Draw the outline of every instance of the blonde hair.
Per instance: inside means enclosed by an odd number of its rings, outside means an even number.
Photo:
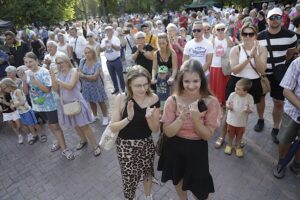
[[[16,89],[18,88],[17,84],[10,78],[6,78],[2,79],[2,81],[0,83],[2,89],[3,85],[7,87],[10,87]]]
[[[86,50],[84,49],[88,49],[92,52],[93,56],[93,58],[96,62],[97,58],[97,53],[95,47],[91,46],[92,45],[88,45],[83,49]]]
[[[160,39],[165,39],[167,43],[166,50],[167,55],[169,55],[171,53],[172,49],[169,39],[168,35],[165,33],[159,33],[158,36],[158,40],[157,41]],[[156,45],[159,47],[159,50],[157,51],[161,50],[159,46],[159,44]]]
[[[72,63],[71,62],[70,58],[65,54],[59,54],[56,58],[56,62],[58,58],[59,59],[60,59],[64,62],[68,63],[69,67],[69,68],[73,68],[74,67]],[[60,70],[61,72],[60,67],[57,68],[59,72]]]

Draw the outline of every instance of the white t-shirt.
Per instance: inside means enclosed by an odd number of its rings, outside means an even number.
[[[75,52],[78,59],[80,59],[84,57],[84,48],[85,48],[87,43],[86,39],[82,36],[78,36],[76,40],[76,38],[71,38],[69,42],[71,47],[72,47],[74,52]]]
[[[211,43],[211,42],[206,39],[203,39],[203,40],[199,42],[195,42],[195,39],[194,39],[187,42],[184,48],[184,52],[183,53],[184,55],[188,55],[190,59],[191,58],[197,60],[203,65],[206,63],[206,55],[211,53],[212,55],[214,51],[212,44]]]
[[[56,70],[57,68],[56,62],[55,61],[58,56],[64,54],[63,52],[57,50],[57,51],[52,57],[50,54],[46,54],[44,60],[48,59],[52,61],[51,62],[49,67],[50,71],[52,69]],[[46,67],[46,63],[45,65],[44,63],[42,67]]]
[[[233,111],[228,110],[228,112],[226,122],[230,125],[237,127],[245,127],[247,122],[248,117],[248,113],[244,111],[247,107],[248,105],[250,108],[250,110],[253,110],[254,105],[254,101],[252,95],[248,94],[247,95],[242,97],[238,95],[234,92],[232,92],[229,97],[226,103],[227,105],[232,104],[233,106]]]
[[[67,55],[68,55],[68,44],[63,44],[65,45],[61,46],[58,44],[57,49],[58,51],[63,53]]]
[[[112,45],[121,47],[120,46],[120,41],[117,37],[113,36],[112,37],[110,41],[107,37],[102,40],[101,43],[101,48],[106,48],[105,52],[105,56],[108,61],[111,61],[116,59],[121,56],[120,51],[117,51],[111,47],[113,46]]]
[[[228,46],[226,38],[222,39],[224,40],[219,40],[216,36],[214,43],[214,54],[213,56],[212,63],[211,67],[214,67],[221,68],[221,57],[225,55],[227,50],[228,50]]]

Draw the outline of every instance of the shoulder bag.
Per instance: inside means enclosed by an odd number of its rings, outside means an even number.
[[[160,131],[159,139],[158,139],[156,144],[155,146],[155,150],[158,156],[161,156],[163,151],[164,144],[167,140],[168,137],[164,134],[163,129],[163,124],[161,121],[160,129],[161,133]],[[176,103],[176,108],[177,106],[176,97],[174,96],[172,96],[173,101]]]
[[[112,132],[111,128],[110,127],[110,123],[109,123],[102,134],[99,144],[99,146],[103,149],[108,151],[108,150],[112,149],[112,148],[114,145],[118,136],[118,133],[116,133]],[[122,111],[121,113],[123,113]],[[125,110],[125,107],[124,108]]]
[[[259,75],[262,88],[263,94],[265,94],[269,92],[270,92],[271,88],[270,83],[267,77],[264,75],[258,72],[256,68],[254,66],[250,59],[249,58],[249,62],[254,71]],[[248,54],[244,48],[243,46],[243,48],[247,57],[249,56]]]
[[[231,75],[231,68],[229,56],[230,52],[230,48],[226,48],[228,49],[226,50],[223,56],[221,56],[221,66],[222,72],[224,76],[228,76]],[[214,48],[215,45],[215,36],[214,35],[212,42]],[[227,44],[228,44],[228,40],[226,39]]]
[[[99,144],[99,146],[103,149],[108,151],[108,150],[112,149],[112,148],[114,145],[118,136],[118,133],[113,133],[110,127],[110,124],[108,125],[107,126],[102,134]]]
[[[63,109],[63,113],[68,116],[72,116],[77,115],[81,112],[81,105],[79,101],[80,100],[76,100],[76,101],[64,104],[63,99],[62,90],[64,89],[60,88],[60,96],[61,104]]]

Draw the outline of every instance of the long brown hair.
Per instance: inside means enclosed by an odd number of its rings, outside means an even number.
[[[136,65],[132,67],[128,70],[126,81],[126,86],[127,90],[126,92],[127,100],[129,100],[133,97],[133,93],[132,90],[131,85],[130,85],[133,80],[139,77],[143,77],[147,78],[149,86],[146,92],[147,95],[152,95],[152,92],[150,88],[151,78],[151,76],[149,72],[143,67],[139,65]]]
[[[202,97],[206,97],[212,94],[211,93],[210,91],[209,91],[207,79],[206,80],[205,74],[202,68],[202,66],[200,62],[194,59],[189,59],[183,63],[178,74],[176,81],[176,88],[173,94],[180,95],[182,94],[184,90],[183,83],[183,75],[188,72],[189,73],[197,73],[199,76],[201,81],[201,85],[199,91]]]

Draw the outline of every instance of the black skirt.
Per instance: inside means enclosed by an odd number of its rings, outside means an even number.
[[[252,86],[249,92],[253,97],[254,101],[254,105],[255,104],[259,103],[260,99],[263,95],[262,87],[261,85],[260,78],[256,79],[250,79],[252,82]],[[243,78],[239,77],[238,77],[231,75],[230,78],[227,83],[225,96],[226,100],[227,100],[230,94],[235,91],[235,87],[237,82],[241,79]]]
[[[168,180],[172,180],[174,185],[177,185],[182,178],[183,180],[183,186],[182,188],[184,191],[189,190],[200,200],[207,199],[209,194],[214,192],[214,186],[212,177],[209,171],[208,154],[208,146],[207,141],[201,140],[190,140],[182,138],[176,136],[168,139],[164,143],[162,154],[159,159],[158,166],[158,170],[162,171],[162,175],[161,182],[167,182]]]

